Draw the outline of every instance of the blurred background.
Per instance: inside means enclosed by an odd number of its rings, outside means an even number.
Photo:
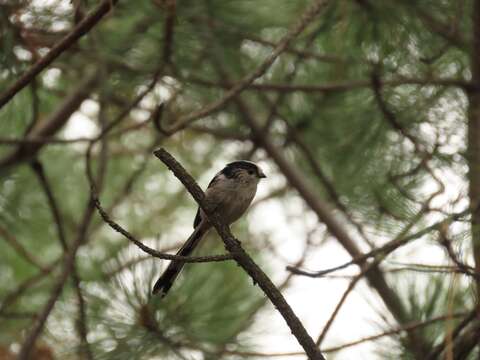
[[[0,359],[306,359],[305,353],[276,309],[242,269],[232,261],[188,265],[166,299],[151,296],[151,285],[169,262],[151,257],[106,225],[90,200],[92,183],[107,214],[145,244],[165,253],[175,253],[191,232],[197,205],[181,184],[152,153],[161,146],[168,149],[205,189],[213,175],[236,158],[256,161],[266,173],[250,211],[231,228],[244,247],[279,288],[327,359],[478,359],[480,331],[480,94],[480,0],[344,0],[340,1],[302,0],[140,0],[136,1],[50,0],[0,0],[0,95],[2,106],[0,110]],[[6,94],[33,65],[56,49],[62,41],[68,45],[36,76],[30,76],[9,98]],[[220,238],[212,231],[196,255],[210,255],[226,253]],[[81,39],[61,40],[90,23]]]

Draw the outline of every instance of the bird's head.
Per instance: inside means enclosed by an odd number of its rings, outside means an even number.
[[[249,182],[253,181],[258,182],[261,178],[266,178],[265,174],[259,166],[253,162],[245,160],[239,160],[227,164],[221,172],[228,178],[241,178],[241,179]]]

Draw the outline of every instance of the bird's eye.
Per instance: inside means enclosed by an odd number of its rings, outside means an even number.
[[[254,174],[253,170],[250,170],[247,172],[251,175],[253,175]]]

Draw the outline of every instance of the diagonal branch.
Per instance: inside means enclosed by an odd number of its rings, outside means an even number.
[[[94,11],[87,16],[68,34],[43,57],[39,60],[12,85],[0,95],[0,109],[7,103],[21,90],[27,85],[43,70],[48,66],[59,56],[66,50],[70,48],[74,44],[84,35],[90,31],[117,2],[119,0],[104,0]]]
[[[51,186],[45,173],[44,168],[41,162],[36,159],[31,164],[32,169],[36,175],[43,189],[47,199],[52,215],[54,219],[57,231],[58,238],[61,246],[64,251],[67,251],[68,247],[63,222],[62,216]]]
[[[209,220],[215,228],[222,239],[226,248],[232,255],[237,263],[252,277],[253,281],[259,285],[283,317],[290,328],[293,334],[304,349],[309,359],[315,360],[317,359],[324,360],[323,356],[310,336],[300,321],[279,291],[268,277],[243,249],[240,243],[232,234],[228,226],[223,223],[220,214],[212,212],[211,205],[207,203],[203,192],[196,182],[176,160],[163,148],[153,152],[174,174],[191,194],[200,206],[208,215]]]

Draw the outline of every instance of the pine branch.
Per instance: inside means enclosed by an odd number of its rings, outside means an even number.
[[[222,108],[250,85],[258,78],[262,76],[270,67],[274,62],[287,48],[292,41],[311,23],[327,4],[327,0],[315,0],[312,6],[308,8],[299,20],[283,38],[272,52],[260,65],[256,70],[246,76],[238,83],[225,93],[223,97],[205,106],[201,109],[183,117],[170,127],[164,130],[168,134],[184,129],[194,121],[212,114]]]
[[[88,33],[110,10],[117,2],[119,0],[104,0],[94,11],[87,16],[68,34],[43,57],[39,60],[13,84],[6,90],[0,94],[0,109],[14,97],[15,95],[32,81],[33,81],[38,74],[47,67],[59,56],[66,50],[70,48],[74,44],[84,35]]]

